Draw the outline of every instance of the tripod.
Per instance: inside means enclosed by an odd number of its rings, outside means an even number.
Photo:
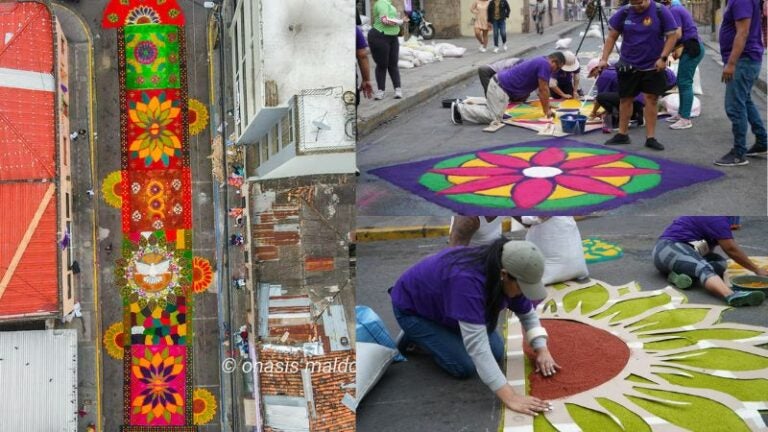
[[[593,20],[597,17],[600,22],[601,34],[603,44],[605,44],[605,31],[604,29],[608,22],[607,16],[605,16],[601,0],[591,0],[587,5],[586,12],[589,18],[584,35],[582,36],[575,54],[577,58],[583,44]],[[592,8],[592,12],[590,17],[590,8]]]

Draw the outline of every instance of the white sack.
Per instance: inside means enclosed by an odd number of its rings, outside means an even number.
[[[674,93],[668,95],[661,99],[661,102],[665,110],[672,115],[676,115],[679,110],[679,106],[680,102],[678,93]],[[701,103],[698,97],[694,95],[691,111],[691,117],[696,117],[700,116],[701,112]]]
[[[375,343],[356,342],[356,403],[358,404],[380,379],[383,375],[398,351]]]
[[[588,276],[588,272],[582,246],[581,236],[574,218],[569,216],[554,216],[536,225],[531,226],[526,235],[526,240],[532,242],[540,249],[546,260],[543,283],[550,284],[576,279]],[[535,222],[523,216],[523,223]]]

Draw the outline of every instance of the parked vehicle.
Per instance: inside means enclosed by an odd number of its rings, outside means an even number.
[[[410,12],[409,33],[413,35],[420,36],[425,40],[429,40],[433,39],[435,34],[433,25],[426,20],[423,10],[414,10]]]

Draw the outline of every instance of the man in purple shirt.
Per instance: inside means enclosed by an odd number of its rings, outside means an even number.
[[[658,113],[657,108],[658,97],[665,92],[666,80],[663,72],[666,67],[668,55],[672,52],[675,44],[678,26],[668,9],[650,0],[630,0],[629,4],[620,8],[609,20],[610,31],[604,47],[600,61],[596,70],[601,70],[608,65],[607,60],[619,36],[623,36],[619,61],[616,66],[618,74],[620,103],[620,117],[619,132],[604,144],[609,145],[629,144],[628,128],[634,98],[642,92],[646,100],[644,111],[646,130],[646,147],[656,150],[663,150],[664,146],[655,139],[655,126]]]
[[[755,81],[759,77],[764,49],[761,38],[761,13],[758,0],[729,0],[724,11],[719,37],[721,57],[724,64],[721,81],[726,83],[725,100],[725,111],[732,124],[732,133],[734,137],[734,147],[725,155],[713,163],[722,166],[737,166],[749,164],[745,156],[767,155],[768,139],[764,123],[756,106],[752,100],[751,91]],[[746,137],[749,125],[756,138],[755,144],[748,150],[746,146]]]
[[[727,216],[684,216],[675,219],[659,238],[652,252],[654,264],[659,271],[668,275],[668,281],[680,289],[688,289],[692,285],[694,278],[699,280],[700,284],[710,292],[723,298],[728,305],[736,307],[761,305],[764,300],[764,294],[759,291],[748,292],[744,291],[735,292],[723,281],[722,277],[727,267],[727,262],[722,256],[711,251],[719,245],[724,252],[738,264],[758,275],[768,276],[768,270],[757,267],[735,242]]]
[[[554,113],[549,107],[549,80],[552,73],[558,71],[565,63],[565,56],[560,52],[554,52],[548,56],[537,57],[521,62],[510,68],[501,70],[491,78],[486,91],[486,104],[472,104],[460,102],[453,103],[451,111],[453,124],[461,123],[465,120],[475,123],[484,124],[500,124],[504,112],[509,102],[522,102],[526,101],[531,92],[538,89],[538,95],[541,102],[543,112],[546,117],[553,117]]]
[[[357,90],[357,94],[356,103],[359,105],[360,97],[361,90],[365,97],[369,99],[372,97],[373,91],[370,78],[370,68],[368,58],[368,45],[363,33],[360,28],[361,27],[356,26],[356,56],[360,73],[362,76],[362,81]]]

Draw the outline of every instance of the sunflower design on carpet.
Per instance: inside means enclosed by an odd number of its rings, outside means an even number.
[[[539,431],[614,430],[638,431],[667,430],[724,430],[733,431],[766,430],[759,412],[768,408],[768,350],[760,347],[768,342],[768,328],[720,322],[720,316],[728,307],[686,303],[686,298],[670,287],[653,291],[641,291],[635,283],[617,287],[593,280],[585,284],[569,283],[554,285],[550,290],[550,298],[540,305],[542,323],[549,333],[549,349],[563,368],[554,377],[546,378],[532,372],[531,353],[525,350],[519,321],[513,317],[508,322],[508,378],[519,391],[549,400],[554,404],[552,411],[534,418],[506,410],[503,421],[503,431],[535,430]]]
[[[199,100],[190,98],[188,101],[188,111],[189,133],[191,137],[199,134],[206,129],[209,119],[208,108],[201,102]]]
[[[107,175],[102,183],[102,187],[101,189],[104,200],[111,206],[117,208],[122,208],[122,193],[121,188],[122,174],[120,170],[114,171]]]
[[[623,252],[622,248],[615,244],[598,238],[587,238],[582,240],[582,245],[586,263],[590,264],[617,259],[621,258],[623,256]]]
[[[199,425],[203,425],[212,421],[215,416],[217,408],[217,404],[214,395],[206,389],[198,388],[193,391],[193,406],[194,424]]]
[[[213,279],[213,271],[210,262],[206,259],[201,257],[195,256],[192,261],[193,281],[193,292],[198,294],[206,291],[210,285]]]
[[[115,359],[122,360],[124,353],[125,339],[125,335],[122,322],[115,322],[108,328],[103,337],[103,343],[106,351],[109,356]]]

